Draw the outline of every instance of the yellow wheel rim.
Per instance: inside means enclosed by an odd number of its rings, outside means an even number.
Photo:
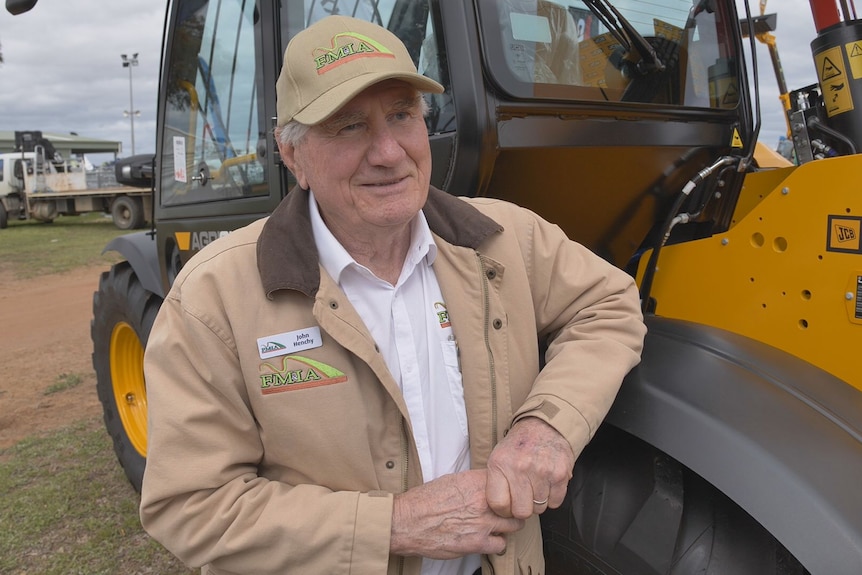
[[[134,329],[127,322],[118,322],[113,329],[110,344],[110,365],[112,384],[117,410],[124,429],[133,447],[142,457],[146,457],[147,445],[147,404],[143,365],[144,349]]]

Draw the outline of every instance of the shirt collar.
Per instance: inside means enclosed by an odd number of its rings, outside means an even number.
[[[345,269],[351,266],[364,267],[357,263],[331,232],[322,219],[313,191],[309,191],[309,213],[314,241],[318,249],[320,264],[337,283],[341,283],[341,276]],[[406,257],[402,270],[402,276],[405,270],[410,271],[425,258],[427,265],[432,265],[437,256],[437,247],[435,243],[424,213],[420,210],[411,223],[411,245]]]
[[[296,290],[310,297],[316,296],[320,283],[320,266],[318,250],[315,244],[311,227],[308,192],[297,186],[278,204],[263,226],[257,247],[257,259],[259,272],[268,298],[272,299],[278,290]],[[476,249],[491,236],[502,231],[502,226],[481,212],[473,205],[432,186],[428,191],[428,198],[422,212],[434,236],[451,245]]]

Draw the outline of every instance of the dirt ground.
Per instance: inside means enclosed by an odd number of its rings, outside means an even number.
[[[0,450],[8,447],[26,437],[55,429],[101,413],[95,387],[95,376],[91,359],[90,321],[92,314],[92,296],[98,285],[100,273],[107,270],[106,266],[81,268],[65,273],[20,280],[7,272],[0,272]],[[61,381],[80,378],[80,384],[54,393],[45,393],[50,387]]]

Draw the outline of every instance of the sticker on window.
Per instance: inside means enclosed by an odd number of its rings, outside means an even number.
[[[550,25],[547,18],[534,15],[518,13],[512,13],[510,16],[513,38],[520,41],[527,41],[545,43],[551,43],[552,39]]]
[[[174,173],[174,177],[175,181],[183,183],[188,183],[186,167],[186,151],[185,138],[180,136],[174,136],[173,139]]]

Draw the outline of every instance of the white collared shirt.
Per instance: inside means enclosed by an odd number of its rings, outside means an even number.
[[[417,447],[424,481],[428,482],[443,475],[468,470],[470,461],[466,411],[456,342],[439,285],[432,266],[437,254],[437,248],[423,213],[419,211],[411,226],[411,243],[399,278],[394,286],[376,276],[367,268],[356,262],[326,227],[312,192],[309,204],[313,234],[322,266],[338,284],[362,318],[378,346],[393,377],[401,389],[409,414],[411,427]],[[423,559],[422,575],[469,575],[480,566],[479,555],[473,555],[456,560],[442,561]]]

